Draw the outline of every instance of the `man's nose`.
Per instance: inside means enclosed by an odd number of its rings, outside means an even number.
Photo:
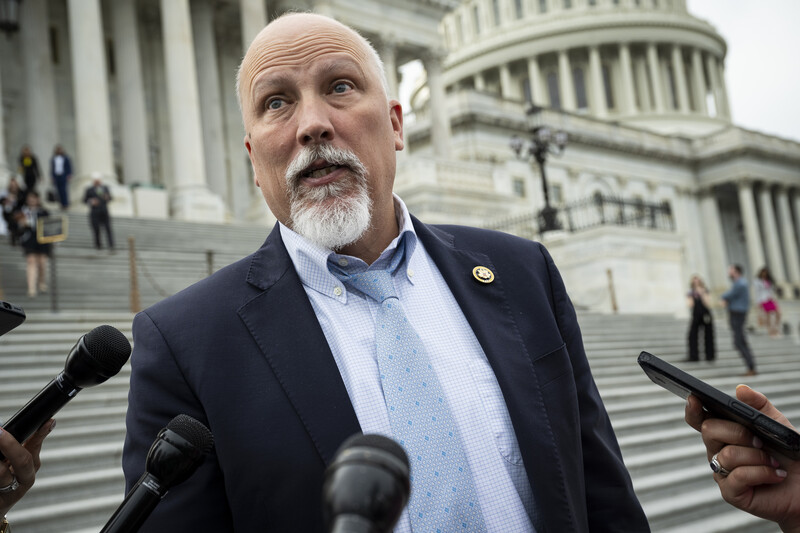
[[[307,99],[300,104],[300,115],[297,133],[297,139],[300,144],[304,146],[309,144],[313,144],[332,141],[334,137],[334,129],[329,116],[330,109],[324,102],[318,99]]]

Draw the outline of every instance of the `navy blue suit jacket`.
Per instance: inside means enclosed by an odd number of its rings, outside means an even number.
[[[131,384],[123,465],[129,490],[143,472],[146,454],[158,431],[177,414],[185,413],[207,424],[215,436],[216,448],[192,478],[168,492],[141,531],[322,532],[321,489],[324,470],[342,441],[361,429],[324,335],[276,228],[257,252],[143,312],[135,318]],[[620,455],[619,447],[589,369],[574,311],[554,262],[542,245],[497,232],[454,226],[428,226],[414,220],[415,230],[455,296],[495,372],[509,411],[539,512],[538,533],[595,531],[644,532],[649,530]],[[474,280],[472,271],[478,264],[492,269],[497,279],[486,285]]]

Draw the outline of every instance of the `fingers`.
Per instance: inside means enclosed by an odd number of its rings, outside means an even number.
[[[745,427],[737,423],[727,420],[712,418],[707,418],[701,424],[700,429],[703,441],[706,447],[709,461],[713,455],[719,452],[725,447],[729,445],[734,445],[753,448],[760,450],[763,446],[761,439],[754,435]],[[723,464],[726,468],[731,469],[727,465]]]
[[[738,399],[781,423],[789,427],[793,428],[786,417],[771,403],[765,395],[745,385],[739,384],[736,389],[736,395]]]
[[[46,423],[22,445],[8,432],[0,429],[0,450],[6,458],[4,465],[6,474],[0,474],[0,483],[5,485],[11,482],[12,476],[16,478],[20,485],[26,489],[33,485],[36,473],[40,466],[40,453],[42,442],[55,425],[55,421],[51,420]]]
[[[701,425],[707,416],[703,410],[700,400],[691,395],[687,398],[687,402],[685,408],[685,421],[699,433],[701,430]]]

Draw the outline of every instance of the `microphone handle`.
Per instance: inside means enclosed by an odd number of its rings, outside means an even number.
[[[166,489],[162,489],[160,483],[152,474],[145,472],[120,505],[103,528],[99,533],[136,533],[166,493]]]
[[[73,385],[66,377],[63,371],[45,387],[3,425],[3,429],[12,434],[21,444],[25,441],[57,412],[82,389]],[[5,457],[0,453],[0,461]]]
[[[356,514],[341,514],[336,517],[330,533],[384,533],[376,529],[371,521],[364,517]]]

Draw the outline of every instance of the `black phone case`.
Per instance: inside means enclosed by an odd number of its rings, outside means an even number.
[[[1,336],[15,328],[25,321],[26,317],[25,313],[22,308],[19,307],[4,301],[0,301],[0,336]]]
[[[768,449],[794,460],[800,459],[800,434],[736,399],[728,395],[674,366],[643,350],[638,357],[638,362],[644,371],[653,382],[685,399],[691,394],[698,398],[706,409],[712,416],[738,422],[760,437]]]

